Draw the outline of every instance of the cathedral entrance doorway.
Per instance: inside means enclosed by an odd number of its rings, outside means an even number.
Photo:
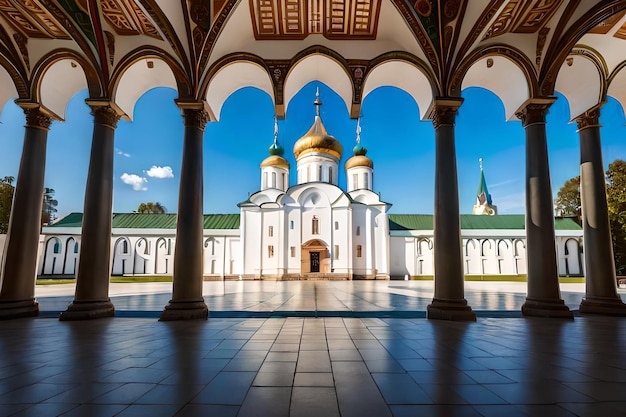
[[[330,258],[327,246],[324,242],[318,239],[314,239],[305,243],[301,249],[301,274],[302,278],[306,279],[308,274],[317,274],[330,273]]]
[[[317,252],[310,252],[310,272],[314,273],[316,272],[320,272],[320,252],[315,251]]]

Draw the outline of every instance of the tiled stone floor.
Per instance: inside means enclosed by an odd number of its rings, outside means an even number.
[[[72,300],[73,286],[37,287],[37,294],[43,313],[41,318],[0,321],[0,416],[121,416],[177,416],[295,416],[345,417],[384,416],[626,416],[626,318],[584,316],[569,320],[514,317],[524,299],[525,283],[466,283],[466,298],[475,310],[483,312],[476,323],[455,323],[414,318],[390,318],[386,316],[424,308],[432,298],[432,282],[390,282],[372,283],[205,283],[204,295],[213,316],[207,321],[159,322],[153,317],[168,301],[171,284],[111,285],[111,297],[118,311],[137,317],[119,317],[82,322],[60,322],[52,317]],[[563,296],[569,306],[576,309],[585,289],[580,285],[561,285]],[[321,317],[275,317],[313,311]],[[373,317],[353,317],[366,312]],[[263,312],[272,318],[256,317]]]
[[[151,318],[114,318],[83,322],[60,322],[54,319],[35,318],[0,322],[0,416],[152,416],[241,416],[355,416],[626,416],[626,319],[586,316],[572,320],[521,318],[479,318],[476,323],[454,323],[421,319],[371,318],[211,318],[207,321],[181,322],[158,322]]]

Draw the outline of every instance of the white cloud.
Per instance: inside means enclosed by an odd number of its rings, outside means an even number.
[[[138,191],[147,191],[147,187],[144,185],[148,182],[146,178],[133,174],[124,173],[120,178],[126,184],[132,186],[133,190]]]
[[[150,177],[163,179],[164,178],[172,178],[174,177],[173,172],[171,167],[167,166],[162,167],[153,165],[149,170],[145,171],[144,172]]]
[[[128,153],[124,152],[120,149],[119,148],[115,148],[116,155],[117,154],[123,156],[127,158],[129,158],[132,156]]]

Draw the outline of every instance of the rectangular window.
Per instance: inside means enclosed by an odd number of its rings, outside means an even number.
[[[290,249],[290,255],[293,259],[294,258],[296,253],[296,249],[295,246],[291,246]]]
[[[268,248],[268,257],[271,258],[274,256],[274,249],[273,245],[269,245]]]
[[[273,237],[273,226],[269,226],[268,229],[268,235],[269,237]]]
[[[339,222],[337,221],[335,221],[334,226],[335,226],[335,230],[338,230],[339,228]]]
[[[313,217],[312,222],[312,234],[316,235],[319,234],[319,220],[317,217]]]
[[[339,259],[339,245],[334,245],[334,259]]]
[[[293,230],[294,228],[294,222],[292,219],[290,222],[290,229]]]
[[[357,245],[356,250],[356,255],[358,258],[362,257],[362,247],[361,245]]]

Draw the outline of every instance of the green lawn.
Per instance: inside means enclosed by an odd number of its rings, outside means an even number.
[[[110,278],[110,282],[115,283],[124,283],[147,282],[172,282],[172,276],[115,276]],[[37,285],[48,285],[65,284],[74,283],[77,281],[74,279],[59,279],[50,278],[46,279],[37,279],[36,282]]]

